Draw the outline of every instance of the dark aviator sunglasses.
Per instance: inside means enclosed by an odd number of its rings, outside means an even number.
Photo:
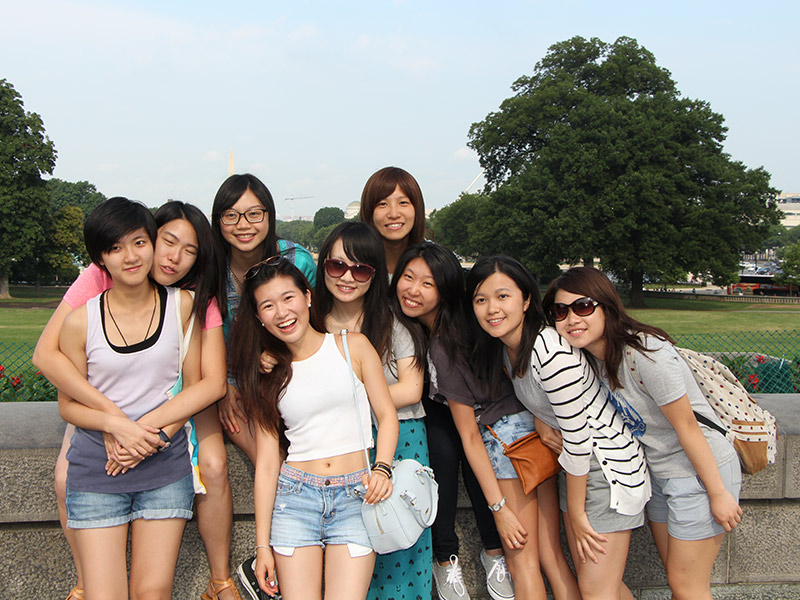
[[[589,297],[583,297],[575,300],[569,304],[561,303],[556,303],[552,306],[551,313],[555,321],[559,322],[566,319],[570,310],[578,317],[586,317],[594,313],[596,308],[600,303]]]

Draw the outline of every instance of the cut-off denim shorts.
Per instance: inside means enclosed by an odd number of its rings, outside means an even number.
[[[270,546],[286,549],[310,546],[322,546],[340,544],[351,544],[371,548],[370,540],[363,522],[361,510],[362,501],[356,493],[356,489],[363,491],[360,478],[367,473],[366,469],[344,475],[334,476],[323,476],[307,473],[283,463],[279,476],[271,523]]]
[[[648,519],[653,522],[666,523],[669,535],[679,540],[692,541],[707,539],[724,532],[724,528],[718,524],[712,515],[708,493],[698,475],[663,479],[651,477],[652,495],[646,507]],[[718,467],[724,485],[738,503],[742,480],[741,468],[738,460],[735,456],[733,459]]]
[[[192,506],[194,498],[194,489],[191,473],[173,483],[156,489],[126,493],[106,493],[77,491],[67,488],[66,492],[67,526],[73,529],[84,529],[112,527],[125,524],[136,519],[168,519],[179,518],[188,520],[192,518]]]
[[[507,445],[528,434],[535,430],[533,415],[526,410],[502,417],[490,425],[499,438]],[[485,425],[478,425],[497,480],[498,479],[517,479],[518,476],[509,458],[503,454],[504,447],[489,431]]]

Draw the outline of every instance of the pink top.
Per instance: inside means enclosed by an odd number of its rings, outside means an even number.
[[[85,304],[88,300],[113,287],[112,280],[106,271],[92,263],[89,267],[84,270],[64,294],[63,299],[71,309],[75,309]],[[212,298],[208,305],[205,318],[204,331],[222,326],[222,318],[216,298]]]

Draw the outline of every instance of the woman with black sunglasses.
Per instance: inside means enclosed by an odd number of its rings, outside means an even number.
[[[424,409],[421,404],[424,370],[422,357],[417,357],[412,333],[393,316],[386,299],[388,287],[383,245],[374,228],[360,222],[344,222],[331,232],[320,248],[317,276],[318,285],[314,294],[311,311],[315,322],[324,323],[327,332],[336,333],[344,329],[365,334],[381,357],[385,376],[400,424],[399,440],[394,460],[414,459],[427,466],[429,461]],[[377,557],[368,599],[394,598],[398,600],[430,597],[431,592],[431,576],[430,567],[432,555],[430,532],[426,529],[415,544],[408,549]],[[264,355],[261,368],[270,372],[276,363],[274,357]],[[419,327],[415,324],[410,324],[412,330]],[[418,337],[422,331],[413,331]]]
[[[600,379],[608,399],[644,448],[653,484],[653,496],[647,506],[648,518],[674,599],[711,599],[710,584],[711,571],[725,533],[738,526],[742,513],[737,501],[741,485],[741,472],[735,451],[725,437],[698,421],[701,416],[721,426],[685,363],[675,350],[671,338],[663,330],[639,322],[627,314],[613,285],[603,273],[593,268],[574,267],[550,283],[544,298],[544,307],[551,315],[557,330],[573,348],[582,350]]]
[[[363,334],[332,335],[311,315],[311,289],[303,274],[284,257],[273,257],[254,266],[245,274],[241,303],[232,334],[230,359],[245,409],[253,416],[257,451],[254,483],[257,589],[276,594],[276,565],[282,597],[288,600],[323,597],[323,570],[325,598],[365,598],[369,586],[375,559],[361,513],[362,496],[369,504],[387,498],[392,490],[390,461],[395,451],[398,429],[397,417],[376,351]],[[376,460],[371,470],[365,465],[363,432],[369,431],[371,408],[378,425],[374,443]],[[272,373],[260,373],[259,356],[265,351],[277,360]],[[370,434],[367,447],[374,446]]]
[[[495,381],[509,374],[519,398],[535,417],[535,426],[545,444],[559,454],[559,463],[563,466],[560,505],[583,599],[621,600],[634,598],[622,581],[627,557],[631,530],[644,523],[643,509],[650,495],[650,483],[641,447],[608,400],[586,358],[563,339],[555,329],[547,327],[536,281],[525,267],[510,257],[494,256],[477,260],[468,278],[467,290],[476,320],[481,330],[473,355],[476,371],[481,379]],[[560,549],[558,514],[552,480],[539,486],[541,527],[549,530],[551,535],[540,536],[540,544],[549,537],[550,543],[542,546],[541,555]],[[573,309],[583,313],[595,308],[591,299],[582,299],[573,304]]]

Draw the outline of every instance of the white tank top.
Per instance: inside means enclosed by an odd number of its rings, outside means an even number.
[[[332,457],[360,450],[364,447],[358,429],[350,372],[346,361],[338,349],[333,334],[326,334],[321,347],[315,354],[304,360],[292,362],[292,377],[277,406],[286,426],[286,436],[289,442],[287,461],[304,461]],[[355,377],[358,400],[358,414],[370,449],[373,445],[368,398],[363,383]]]

